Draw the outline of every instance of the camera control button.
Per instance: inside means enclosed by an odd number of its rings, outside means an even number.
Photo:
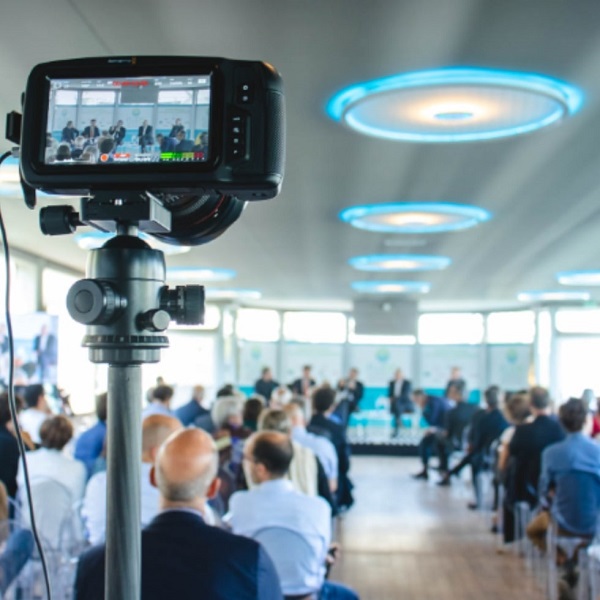
[[[251,104],[254,100],[254,88],[252,84],[246,82],[238,85],[237,89],[236,100],[238,104]]]

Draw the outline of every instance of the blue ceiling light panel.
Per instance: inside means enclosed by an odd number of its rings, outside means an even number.
[[[436,233],[468,229],[488,220],[492,217],[490,212],[482,208],[470,205],[445,202],[399,202],[356,206],[344,209],[338,216],[341,220],[355,227],[375,232],[390,233],[406,233],[415,234]]]
[[[575,286],[600,286],[600,271],[596,270],[584,270],[580,271],[566,271],[557,273],[556,276],[557,281],[562,285]]]
[[[591,293],[584,291],[558,290],[538,290],[534,291],[523,291],[518,294],[517,299],[522,302],[528,302],[532,303],[539,302],[564,302],[587,301],[591,299]]]
[[[418,142],[461,142],[502,138],[530,132],[555,123],[577,112],[582,106],[583,96],[580,90],[562,81],[540,74],[476,68],[446,68],[401,74],[356,84],[348,87],[333,96],[327,106],[327,114],[332,118],[363,134],[391,140]]]
[[[373,294],[421,294],[428,293],[431,288],[430,282],[410,281],[357,281],[350,284],[353,290],[360,293]]]
[[[448,267],[451,263],[451,258],[440,256],[418,255],[390,255],[371,255],[355,257],[348,260],[349,264],[357,270],[378,272],[382,271],[423,271],[442,270]]]
[[[167,281],[185,281],[189,282],[194,281],[205,282],[220,281],[224,281],[232,279],[236,277],[236,272],[230,269],[201,267],[177,267],[167,269]]]

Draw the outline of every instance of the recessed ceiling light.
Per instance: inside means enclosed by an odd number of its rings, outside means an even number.
[[[97,231],[92,231],[74,235],[74,240],[79,247],[84,250],[90,250],[100,248],[108,240],[116,236],[112,233]],[[192,249],[188,246],[177,246],[164,243],[147,234],[142,232],[138,236],[154,249],[162,251],[166,255],[175,255],[187,253]]]
[[[262,293],[258,290],[248,289],[226,289],[210,288],[205,290],[206,298],[213,300],[244,300],[259,299],[262,297]]]
[[[556,274],[557,282],[563,285],[576,286],[600,286],[600,271],[592,270],[588,270],[584,271],[570,271],[560,272]]]
[[[572,291],[558,290],[556,291],[528,291],[520,292],[517,297],[519,301],[526,302],[547,302],[580,301],[588,301],[591,297],[591,293],[584,291]]]
[[[232,279],[236,276],[236,272],[230,269],[201,267],[176,267],[167,269],[167,281],[183,281],[187,282],[194,281],[204,282],[217,281],[224,281]]]
[[[359,270],[366,271],[419,271],[442,270],[448,267],[451,263],[451,259],[447,257],[439,256],[405,255],[370,255],[368,256],[361,256],[352,258],[348,261],[350,265]]]
[[[337,93],[328,103],[327,110],[329,116],[364,134],[388,139],[422,142],[456,142],[499,138],[529,132],[559,121],[580,109],[583,99],[582,93],[577,88],[553,78],[537,74],[477,68],[449,68],[401,74],[353,85]]]
[[[342,221],[350,223],[354,227],[371,231],[391,233],[436,233],[466,229],[491,219],[491,212],[475,206],[445,202],[400,202],[395,203],[354,206],[343,210],[339,216]]]
[[[431,284],[427,282],[405,281],[356,281],[351,284],[352,289],[358,292],[373,294],[409,294],[413,293],[418,294],[428,293],[431,288]]]

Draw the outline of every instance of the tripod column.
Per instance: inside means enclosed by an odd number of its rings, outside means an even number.
[[[137,600],[141,598],[141,539],[140,534],[141,512],[141,455],[142,451],[141,428],[141,402],[142,398],[141,365],[110,365],[108,376],[107,461],[107,505],[105,597],[114,600]]]

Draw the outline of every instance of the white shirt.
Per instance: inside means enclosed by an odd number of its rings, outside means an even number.
[[[242,491],[234,493],[230,499],[228,514],[224,517],[224,521],[230,525],[234,533],[252,538],[256,532],[267,527],[282,527],[296,532],[308,541],[314,552],[314,560],[309,571],[299,565],[299,572],[295,574],[294,581],[281,580],[282,591],[287,595],[293,595],[308,590],[319,590],[323,582],[325,571],[325,559],[331,540],[331,508],[322,498],[307,496],[296,491],[289,480],[278,479],[264,482],[252,491]],[[286,548],[267,548],[267,552],[272,556],[286,552]]]
[[[321,463],[328,479],[337,479],[338,475],[338,457],[334,446],[331,441],[324,437],[313,434],[307,431],[304,427],[297,426],[292,428],[292,439],[299,444],[311,449],[317,457]]]
[[[27,460],[28,472],[30,480],[39,479],[52,479],[64,486],[71,493],[71,499],[73,503],[79,502],[83,496],[87,474],[84,463],[67,456],[58,450],[42,448],[35,451],[27,453]],[[22,462],[19,462],[19,469],[17,477],[17,482],[20,490],[24,490],[24,478]]]
[[[89,480],[85,492],[82,509],[82,514],[85,524],[88,537],[91,544],[95,545],[104,541],[106,528],[106,503],[107,475],[105,471],[96,474]],[[147,463],[142,463],[141,468],[141,523],[144,527],[159,513],[160,493],[150,482],[150,471],[153,464]]]
[[[19,414],[19,419],[22,429],[31,436],[33,442],[39,445],[41,441],[39,433],[41,426],[44,421],[52,416],[52,415],[34,408],[29,408]]]

